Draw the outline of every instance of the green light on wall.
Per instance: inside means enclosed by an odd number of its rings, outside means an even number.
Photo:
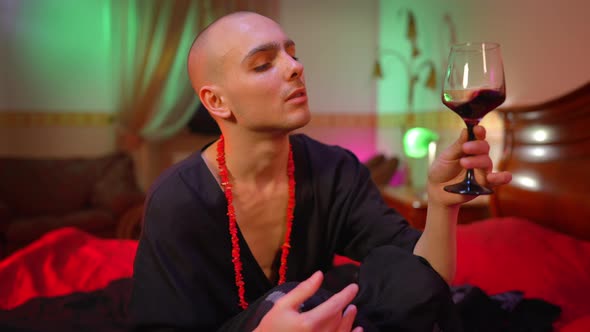
[[[111,1],[87,1],[71,0],[49,1],[20,0],[12,7],[14,20],[10,49],[11,65],[6,74],[13,82],[12,102],[15,108],[42,110],[73,110],[77,112],[84,110],[112,110],[111,73],[112,50],[111,39],[112,30],[109,15]]]
[[[376,64],[373,69],[373,77],[378,78],[377,85],[377,110],[379,114],[427,112],[440,109],[440,68],[443,68],[448,54],[448,45],[454,42],[456,37],[451,19],[448,14],[453,8],[450,3],[424,0],[379,1],[379,34]]]

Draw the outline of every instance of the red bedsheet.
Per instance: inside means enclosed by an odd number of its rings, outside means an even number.
[[[78,291],[91,291],[103,288],[112,280],[132,276],[133,261],[138,241],[128,240],[101,239],[74,228],[63,228],[46,234],[42,238],[8,257],[0,262],[0,309],[11,309],[22,304],[35,297],[49,297],[65,295]]]
[[[548,229],[524,219],[514,218],[496,218],[460,226],[457,235],[457,272],[453,284],[458,285],[467,284],[476,285],[491,295],[514,290],[523,291],[526,298],[538,298],[560,306],[562,310],[562,314],[556,325],[557,329],[578,320],[586,323],[577,322],[581,327],[566,331],[590,331],[590,242],[580,240]]]
[[[564,311],[557,325],[560,332],[590,332],[590,242],[582,241],[554,232],[522,219],[510,218],[498,218],[460,226],[458,232],[457,274],[453,284],[458,285],[467,284],[476,285],[490,295],[515,290],[523,291],[526,297],[539,298],[560,306]],[[101,239],[74,228],[63,228],[47,234],[37,241],[0,262],[0,309],[14,308],[35,297],[52,297],[65,295],[75,292],[88,292],[104,288],[113,280],[131,277],[137,241],[129,240]],[[340,258],[337,263],[346,261]]]

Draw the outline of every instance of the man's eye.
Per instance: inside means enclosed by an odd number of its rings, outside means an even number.
[[[295,56],[292,56],[293,59],[297,61],[299,61],[299,58]]]
[[[265,63],[265,64],[258,66],[254,68],[255,71],[260,72],[267,70],[270,66],[270,63]]]

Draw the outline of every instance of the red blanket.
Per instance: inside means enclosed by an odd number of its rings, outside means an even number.
[[[44,235],[42,238],[0,262],[0,309],[10,309],[16,307],[35,297],[49,297],[65,295],[78,291],[91,291],[104,288],[112,280],[132,276],[133,261],[138,241],[128,240],[112,240],[98,238],[74,228],[63,228]]]
[[[560,306],[564,310],[558,326],[562,332],[590,331],[590,242],[577,240],[546,229],[522,219],[506,218],[488,220],[468,225],[460,225],[458,232],[457,276],[453,284],[469,284],[479,286],[489,294],[517,290],[523,291],[525,296],[540,298]],[[34,298],[63,296],[76,292],[89,292],[105,288],[111,281],[132,276],[133,261],[138,241],[130,240],[102,239],[73,228],[63,228],[47,234],[37,241],[0,262],[0,309],[12,309]]]

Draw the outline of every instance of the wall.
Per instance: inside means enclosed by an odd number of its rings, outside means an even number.
[[[589,81],[590,77],[590,44],[587,37],[590,32],[590,2],[586,0],[569,0],[557,2],[550,0],[518,0],[476,1],[462,0],[462,4],[470,15],[466,16],[461,31],[461,40],[495,40],[502,43],[507,84],[507,105],[525,105],[542,102],[561,95]]]
[[[110,9],[108,1],[88,1],[66,0],[55,1],[13,0],[2,0],[0,5],[2,10],[0,29],[0,40],[9,52],[1,52],[5,89],[5,93],[0,101],[0,109],[77,111],[82,110],[113,110],[113,93],[111,65],[111,42],[108,18]]]
[[[295,41],[298,55],[305,67],[306,82],[312,116],[312,123],[301,131],[313,137],[330,144],[339,144],[354,151],[360,159],[364,160],[372,156],[375,150],[374,118],[376,82],[371,75],[376,49],[377,27],[375,18],[378,10],[378,1],[336,0],[315,1],[309,0],[293,1],[285,0],[281,2],[279,20],[287,34]]]
[[[590,80],[590,44],[586,41],[590,26],[590,2],[583,0],[570,0],[558,3],[548,0],[491,1],[477,0],[451,0],[443,2],[432,0],[370,0],[366,1],[348,0],[282,0],[280,6],[280,21],[289,35],[296,41],[300,58],[305,65],[311,109],[314,115],[311,125],[302,131],[328,143],[340,144],[350,149],[364,160],[377,151],[398,155],[401,150],[399,124],[403,119],[404,106],[382,109],[378,105],[382,80],[376,80],[372,75],[380,41],[385,33],[397,36],[398,44],[389,45],[407,47],[403,30],[404,26],[399,10],[407,6],[415,11],[419,32],[421,49],[440,61],[446,56],[439,43],[447,36],[445,30],[439,27],[440,18],[446,11],[452,15],[459,40],[497,40],[503,45],[508,91],[507,105],[521,105],[543,101],[563,93]],[[39,156],[97,155],[114,149],[114,127],[111,121],[115,85],[111,81],[108,34],[111,25],[105,15],[110,1],[76,1],[0,0],[0,85],[0,154]],[[436,92],[420,89],[416,93],[418,112],[426,114],[424,120],[430,125],[444,120],[451,129],[441,129],[443,143],[450,141],[462,123],[449,120],[450,113],[439,104]],[[393,62],[383,62],[385,76],[407,81]],[[398,88],[384,88],[380,95],[405,96],[402,85]],[[491,136],[502,133],[495,120]],[[64,113],[82,114],[81,118],[63,118]],[[63,81],[56,81],[55,77],[65,77]],[[501,144],[494,144],[494,149],[499,150]]]
[[[410,44],[406,36],[406,23],[405,10],[410,9],[415,14],[419,48],[422,52],[416,62],[431,58],[436,64],[440,79],[444,73],[444,63],[449,51],[451,27],[443,18],[448,14],[454,27],[457,42],[474,41],[496,41],[502,44],[508,92],[506,106],[539,103],[560,95],[590,80],[590,45],[587,41],[587,36],[590,31],[590,2],[583,0],[570,0],[557,3],[550,0],[499,0],[495,1],[473,0],[449,0],[444,2],[428,0],[400,0],[394,1],[382,0],[380,4],[380,18],[379,40],[381,48],[395,50],[408,60],[410,52]],[[404,112],[408,107],[406,99],[408,85],[406,69],[401,60],[383,53],[381,57],[385,77],[378,83],[378,108],[381,113]],[[419,84],[416,89],[415,108],[416,112],[442,109],[437,91],[430,91]],[[420,78],[424,80],[426,72],[422,70]]]
[[[370,59],[374,58],[377,33],[376,17],[378,1],[336,0],[313,1],[309,0],[295,1],[284,0],[281,3],[279,20],[285,31],[296,43],[298,56],[305,66],[305,72],[310,98],[310,106],[316,113],[370,113],[374,110],[375,82],[371,77],[372,63]]]
[[[379,44],[392,40],[392,44],[380,45],[386,48],[397,48],[404,53],[409,47],[405,35],[405,18],[399,11],[406,9],[414,10],[419,36],[418,44],[426,57],[432,58],[438,65],[442,65],[448,55],[447,42],[450,28],[443,22],[444,15],[449,13],[454,23],[458,42],[473,40],[493,40],[502,43],[508,87],[508,99],[505,105],[523,105],[545,101],[581,85],[590,79],[590,45],[587,41],[587,35],[590,30],[590,2],[583,0],[570,0],[557,3],[551,0],[448,0],[443,2],[431,0],[372,0],[366,1],[346,0],[340,1],[282,0],[280,10],[280,21],[289,35],[296,41],[299,55],[305,64],[312,109],[316,112],[373,113],[376,109],[376,82],[371,75]],[[417,111],[430,111],[442,108],[436,93],[417,89]],[[388,70],[400,80],[406,81],[404,70],[392,59],[383,60],[384,71]],[[404,111],[403,107],[394,107],[388,111]],[[391,91],[390,93],[405,96],[405,92]]]
[[[449,46],[457,36],[457,20],[465,16],[452,8],[463,8],[457,5],[457,0],[449,1],[400,0],[396,1],[380,1],[378,40],[379,53],[378,57],[382,71],[382,77],[377,80],[377,109],[380,114],[406,113],[410,110],[417,113],[431,111],[441,108],[440,97],[441,80]],[[410,105],[409,96],[410,80],[413,75],[418,79],[414,87],[414,102]],[[434,87],[426,84],[430,71],[429,63],[433,65],[435,81]],[[409,25],[411,21],[410,14],[413,18],[414,30],[410,31]]]
[[[90,156],[107,153],[114,149],[113,98],[116,86],[112,84],[112,67],[109,13],[111,1],[89,1],[67,0],[53,1],[17,0],[0,0],[0,44],[4,48],[0,54],[0,155],[47,157]]]

